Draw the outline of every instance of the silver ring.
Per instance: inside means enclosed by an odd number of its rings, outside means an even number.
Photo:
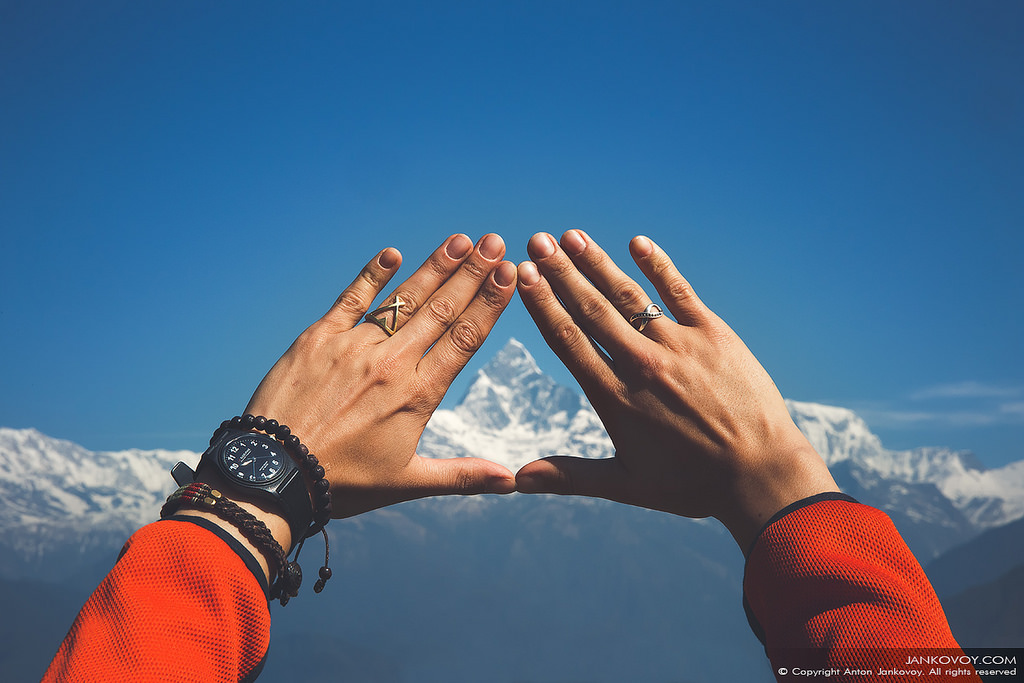
[[[632,315],[629,319],[630,325],[634,326],[641,333],[650,321],[663,316],[663,311],[659,305],[651,303],[642,312]]]

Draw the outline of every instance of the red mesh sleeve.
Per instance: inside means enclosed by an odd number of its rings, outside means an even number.
[[[906,666],[907,648],[959,650],[938,599],[925,574],[888,517],[879,510],[848,500],[822,500],[793,510],[770,524],[756,541],[748,557],[743,587],[749,610],[761,630],[766,651],[777,671],[794,650],[817,649],[825,666],[873,671],[873,675],[834,676],[831,681],[880,681],[893,679],[877,672]],[[974,674],[957,680],[980,681]]]
[[[131,537],[116,565],[84,605],[45,675],[43,681],[250,681],[258,674],[269,645],[270,614],[264,590],[240,557],[212,532],[188,522],[164,521],[145,526]]]

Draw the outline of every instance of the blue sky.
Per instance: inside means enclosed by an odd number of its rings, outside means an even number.
[[[1024,315],[1024,42],[1024,5],[1004,2],[821,2],[207,3],[181,2],[3,3],[0,7],[0,219],[0,426],[31,427],[96,448],[199,448],[218,421],[241,410],[262,375],[303,327],[321,314],[363,263],[386,244],[403,250],[406,273],[451,232],[502,233],[518,262],[533,231],[583,228],[621,260],[631,235],[646,233],[667,249],[704,299],[738,331],[789,397],[858,409],[891,448],[943,445],[974,450],[989,466],[1024,458]],[[523,340],[556,379],[570,382],[515,300],[470,369],[475,370],[512,335]]]

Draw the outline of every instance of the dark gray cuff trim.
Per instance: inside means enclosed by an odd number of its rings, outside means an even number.
[[[269,602],[269,587],[262,568],[252,553],[247,549],[234,537],[224,529],[208,519],[189,515],[174,515],[160,521],[174,521],[191,523],[201,527],[216,535],[228,545],[230,549],[236,553],[256,579]]]

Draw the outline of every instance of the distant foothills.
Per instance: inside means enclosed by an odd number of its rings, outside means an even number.
[[[515,496],[422,500],[332,523],[332,567],[344,578],[319,597],[307,591],[275,615],[275,636],[264,676],[301,680],[326,675],[363,681],[478,681],[481,670],[495,683],[640,680],[670,683],[730,680],[773,681],[759,644],[750,633],[740,608],[741,554],[717,522],[685,519],[600,501],[549,496]],[[968,452],[937,448],[889,451],[852,410],[787,400],[793,418],[825,460],[843,490],[890,515],[931,577],[962,646],[1021,646],[1024,596],[1024,460],[987,470]],[[153,519],[173,485],[167,470],[180,459],[195,464],[198,452],[155,450],[94,452],[30,429],[0,429],[0,578],[13,603],[0,629],[8,638],[4,664],[15,680],[38,678],[84,598],[109,568],[126,536]],[[516,469],[537,457],[558,453],[607,458],[613,446],[584,397],[543,374],[526,348],[513,338],[478,372],[457,407],[434,414],[418,450],[429,457],[482,456]],[[402,641],[407,657],[396,662],[388,644]],[[596,647],[599,642],[616,642],[610,651]]]

